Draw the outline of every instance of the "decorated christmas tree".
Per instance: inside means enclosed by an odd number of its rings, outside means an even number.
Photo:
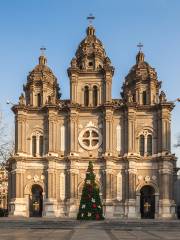
[[[90,160],[89,165],[86,173],[86,177],[83,188],[82,193],[79,209],[79,211],[77,217],[78,220],[102,220],[104,219],[102,205],[99,193],[99,189],[96,183],[95,182],[95,175],[93,171],[93,165],[91,161]]]

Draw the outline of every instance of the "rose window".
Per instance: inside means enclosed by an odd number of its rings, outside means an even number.
[[[99,147],[102,143],[102,138],[101,133],[98,131],[99,130],[93,127],[90,128],[87,128],[82,130],[79,135],[79,138],[78,139],[80,144],[83,148],[87,150],[91,150],[99,148]]]

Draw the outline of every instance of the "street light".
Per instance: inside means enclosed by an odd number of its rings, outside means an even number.
[[[6,102],[7,105],[16,105],[14,103],[8,100]]]

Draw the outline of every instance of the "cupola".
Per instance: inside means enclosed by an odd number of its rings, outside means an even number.
[[[26,100],[26,104],[35,107],[41,107],[48,103],[55,104],[57,99],[61,97],[60,96],[59,90],[60,90],[58,82],[57,84],[57,79],[50,68],[47,65],[47,59],[43,53],[39,57],[39,64],[35,66],[35,68],[31,71],[30,72],[27,78],[27,82],[24,86],[25,96]]]
[[[125,81],[122,88],[123,89],[122,96],[126,102],[132,102],[136,103],[140,105],[152,105],[158,103],[159,99],[159,91],[161,84],[158,80],[157,74],[154,68],[149,65],[150,64],[145,61],[145,56],[143,52],[141,50],[137,53],[136,58],[136,63],[130,70],[128,74],[125,78]]]

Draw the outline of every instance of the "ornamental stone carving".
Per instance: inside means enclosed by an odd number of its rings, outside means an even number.
[[[45,176],[43,175],[41,175],[41,180],[44,180],[45,178]]]
[[[145,176],[144,180],[146,181],[144,182],[149,182],[150,180],[150,176]]]
[[[27,179],[30,180],[31,179],[31,175],[27,175]]]
[[[138,179],[140,182],[143,178],[143,176],[141,175],[140,176],[139,174]]]
[[[153,179],[154,181],[158,179],[157,178],[154,174],[152,177],[152,181]]]
[[[86,150],[92,150],[97,149],[101,146],[102,142],[102,136],[98,129],[99,128],[93,127],[88,127],[84,129],[80,132],[78,139],[79,143],[83,149],[84,148]]]
[[[38,182],[39,180],[39,178],[36,174],[33,179],[34,179],[34,182]]]

